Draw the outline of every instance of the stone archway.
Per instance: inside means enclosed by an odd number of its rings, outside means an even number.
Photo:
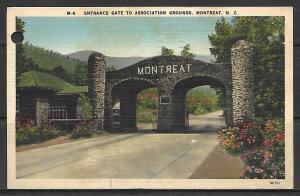
[[[230,124],[231,122],[231,104],[232,102],[230,93],[226,93],[227,91],[231,92],[230,90],[230,86],[226,86],[223,82],[211,77],[204,76],[200,74],[196,74],[188,77],[186,77],[176,82],[172,89],[170,108],[170,114],[165,113],[161,115],[171,115],[167,118],[172,119],[173,119],[172,126],[167,126],[169,127],[173,130],[179,129],[180,130],[187,128],[186,125],[186,95],[189,90],[196,87],[200,86],[209,85],[216,88],[221,88],[225,93],[227,99],[229,99],[225,101],[230,105],[227,107],[225,107],[225,116],[226,124]],[[160,127],[161,130],[165,130],[167,128],[165,127]]]
[[[137,129],[136,114],[136,104],[137,94],[141,91],[145,89],[155,87],[155,84],[154,84],[150,81],[139,79],[126,79],[118,82],[112,85],[112,89],[111,92],[113,101],[116,96],[120,99],[120,128],[123,130],[130,130],[132,131]]]
[[[105,72],[105,63],[102,53],[92,54],[89,59],[89,93],[95,119],[99,122],[101,129],[105,128],[109,129],[111,125],[111,113],[113,94],[117,91],[121,95],[128,114],[126,123],[124,118],[123,126],[134,129],[136,122],[129,119],[134,115],[133,108],[137,92],[148,86],[153,86],[157,87],[159,92],[158,115],[158,130],[169,131],[182,128],[183,124],[182,119],[179,114],[183,104],[182,97],[188,87],[183,85],[192,81],[195,85],[205,83],[222,86],[225,90],[226,94],[226,121],[228,126],[240,120],[254,120],[254,86],[253,63],[253,49],[250,44],[242,39],[234,44],[231,50],[231,63],[217,64],[209,63],[197,60],[185,58],[180,56],[157,56],[143,60],[135,64],[115,71]],[[121,89],[127,89],[126,92]],[[175,104],[179,104],[177,108]]]

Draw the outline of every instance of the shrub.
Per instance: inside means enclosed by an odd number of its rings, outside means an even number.
[[[154,113],[150,111],[145,111],[147,112],[138,112],[137,115],[137,122],[140,123],[152,123],[156,121],[156,114],[154,114]]]
[[[253,123],[237,123],[235,126],[223,129],[219,131],[218,137],[225,150],[231,153],[235,154],[239,154],[247,150],[257,146],[261,143],[262,136],[259,130],[255,124]]]
[[[231,153],[240,153],[242,152],[242,148],[241,144],[238,140],[239,137],[238,136],[240,130],[236,127],[228,127],[230,128],[223,129],[220,131],[219,132],[218,137],[225,150]]]
[[[249,123],[239,123],[235,126],[220,130],[218,135],[220,142],[227,151],[231,153],[241,153],[241,158],[244,162],[246,164],[246,168],[242,172],[240,177],[250,179],[256,178],[261,179],[281,179],[285,178],[285,164],[284,146],[285,142],[284,127],[284,119],[276,119],[272,120],[269,120],[264,123],[259,122],[260,126]]]
[[[81,105],[82,112],[82,116],[80,116],[80,118],[85,119],[92,119],[93,115],[92,117],[92,109],[90,104],[89,101],[88,97],[85,95],[81,95],[78,101],[79,101],[79,105]]]
[[[215,90],[211,88],[207,89],[195,88],[188,92],[186,96],[186,110],[189,114],[193,114],[198,115],[204,114],[218,110],[223,109],[217,106],[219,105],[217,104],[218,100],[217,95]]]
[[[242,160],[244,161],[247,166],[245,170],[241,173],[241,177],[246,178],[250,178],[279,179],[285,179],[285,164],[284,145],[285,141],[284,128],[284,124],[283,119],[276,119],[274,120],[268,120],[265,124],[261,129],[263,136],[262,144],[259,149],[253,149],[248,151],[241,156]]]
[[[93,122],[89,122],[91,123],[87,123],[79,125],[72,131],[71,138],[75,139],[82,138],[88,138],[93,136],[97,131],[97,127],[95,123]]]
[[[24,127],[20,127],[17,129],[16,136],[16,145],[29,144],[41,142],[43,141],[57,137],[62,134],[62,131],[52,127],[36,127],[26,126]]]
[[[248,151],[241,156],[242,160],[245,162],[246,166],[245,170],[242,171],[241,176],[242,178],[251,179],[283,179],[285,176],[284,170],[285,168],[284,164],[284,160],[278,161],[274,155],[273,156],[272,152],[262,148],[256,148],[258,149],[253,149]]]
[[[139,93],[137,97],[137,108],[144,109],[146,108],[151,109],[155,109],[157,108],[158,96],[158,92],[157,88],[150,88],[145,90],[144,90]]]

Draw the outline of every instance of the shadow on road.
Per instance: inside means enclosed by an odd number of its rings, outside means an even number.
[[[189,115],[188,124],[188,126],[184,129],[177,129],[165,131],[163,130],[157,130],[157,124],[155,123],[137,123],[137,129],[129,129],[125,130],[123,129],[117,130],[114,132],[119,133],[146,133],[144,134],[151,133],[183,133],[187,134],[204,133],[210,133],[215,134],[219,130],[226,127],[225,119],[222,115],[222,111],[218,111],[214,112],[202,115]]]

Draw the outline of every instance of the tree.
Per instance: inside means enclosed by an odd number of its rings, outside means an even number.
[[[194,54],[190,52],[190,44],[188,44],[184,46],[182,51],[181,52],[181,56],[185,57],[186,58],[190,59],[196,56]]]
[[[231,22],[227,22],[224,17],[217,21],[215,27],[215,33],[209,36],[209,40],[212,46],[210,50],[212,55],[215,57],[215,63],[230,63],[230,51],[233,44],[238,40],[243,39],[251,43],[254,48],[255,53],[254,64],[255,86],[255,108],[256,116],[266,119],[284,116],[284,17],[234,17]]]
[[[23,46],[23,44],[21,43],[17,44],[16,45],[16,75],[18,76],[22,73],[28,70],[26,64],[30,64],[30,62],[27,62],[25,56]],[[25,22],[21,19],[17,17],[16,20],[16,31],[19,32],[24,33],[25,31]]]
[[[16,20],[16,31],[19,32],[24,33],[25,32],[24,28],[25,30],[25,25],[26,23],[21,19],[17,17]]]
[[[173,49],[169,49],[164,46],[161,48],[161,55],[164,56],[174,56],[174,50]]]
[[[28,71],[39,68],[38,67],[38,66],[31,58],[27,58],[25,54],[25,51],[24,46],[28,45],[28,42],[23,43],[25,44],[21,43],[16,44],[16,75],[18,76],[23,73],[27,71]],[[16,20],[16,31],[19,32],[24,33],[25,31],[25,25],[26,23],[21,19],[17,17]]]
[[[51,72],[53,75],[66,81],[71,82],[72,82],[72,76],[60,65],[58,66],[56,66]]]
[[[84,95],[82,94],[78,100],[79,102],[79,104],[82,108],[82,116],[80,116],[84,119],[92,119],[93,117],[92,112],[92,108],[89,102],[89,100],[87,96],[88,95]]]
[[[76,85],[87,85],[88,78],[86,77],[88,77],[87,72],[88,72],[87,65],[78,64],[75,68],[74,73],[75,81]]]

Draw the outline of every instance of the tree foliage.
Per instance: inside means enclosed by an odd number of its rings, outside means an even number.
[[[186,95],[186,108],[188,113],[190,114],[199,115],[211,112],[222,109],[223,108],[218,107],[217,102],[218,98],[216,92],[214,88],[206,87],[198,87],[191,89]]]
[[[78,64],[75,69],[74,72],[74,74],[76,85],[87,85],[88,77],[87,79],[88,75],[88,70],[87,65]]]
[[[45,49],[40,47],[34,46],[26,41],[25,43],[21,43],[16,45],[16,72],[17,76],[25,72],[29,71],[34,70],[47,73],[58,77],[71,83],[81,85],[86,85],[86,72],[81,70],[78,71],[79,68],[85,69],[85,65],[77,60],[73,59],[69,59],[65,56],[58,53],[54,51]],[[26,23],[20,18],[16,18],[16,31],[24,33],[25,31],[25,27]],[[78,72],[74,75],[73,73],[76,68]],[[78,78],[78,82],[76,81]]]
[[[72,75],[65,70],[61,65],[59,65],[55,67],[50,73],[51,73],[55,76],[64,80],[72,83],[74,79],[73,79]]]
[[[162,46],[161,51],[161,55],[164,56],[174,56],[174,50],[173,49],[169,49],[164,46]]]
[[[17,17],[16,20],[16,31],[19,32],[24,33],[25,31],[25,22],[21,19]]]
[[[146,108],[155,109],[157,108],[158,96],[158,89],[156,88],[149,88],[140,92],[137,97],[137,108]]]
[[[80,64],[84,65],[85,63],[75,59],[69,58],[66,56],[52,50],[47,49],[42,47],[35,46],[27,42],[26,41],[23,45],[25,57],[27,58],[31,58],[40,68],[48,70],[52,70],[59,65],[63,67],[67,72],[71,74],[75,72],[74,71],[77,65]]]
[[[34,69],[32,68],[37,67],[37,65],[33,63],[32,59],[29,59],[25,57],[23,45],[22,43],[18,43],[20,44],[16,44],[16,75],[18,76],[22,73]],[[16,31],[24,33],[25,31],[25,22],[21,19],[17,17],[16,20]]]
[[[255,53],[254,62],[255,88],[255,109],[257,117],[268,118],[272,118],[280,116],[284,116],[284,17],[234,17],[232,21],[228,21],[224,18],[222,18],[216,22],[215,29],[215,33],[209,36],[209,40],[212,46],[210,50],[212,55],[215,57],[215,63],[230,63],[230,53],[232,45],[237,41],[243,39],[249,42],[253,45]]]
[[[196,56],[194,54],[190,52],[190,44],[188,44],[184,46],[182,51],[181,52],[181,56],[182,56],[189,59],[193,58]]]
[[[93,117],[92,112],[92,108],[89,102],[89,100],[87,96],[88,95],[83,95],[83,93],[80,97],[79,101],[79,105],[83,106],[82,107],[82,115],[84,115],[80,118],[87,119],[92,119]]]

